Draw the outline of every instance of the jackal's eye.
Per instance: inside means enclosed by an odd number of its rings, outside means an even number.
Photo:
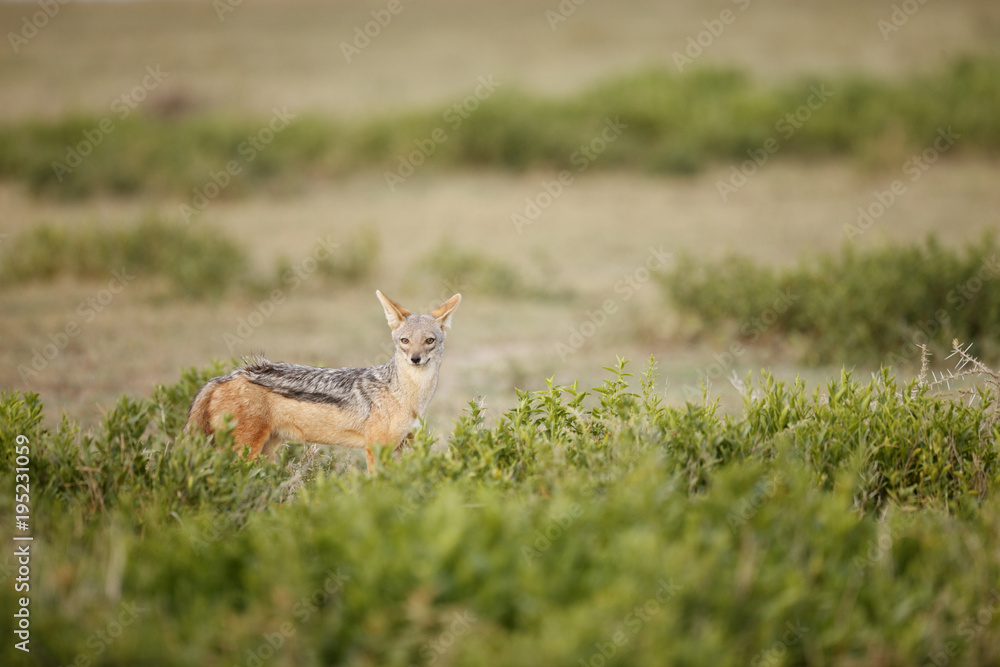
[[[404,344],[409,344],[409,339],[404,337],[400,339],[400,342]]]
[[[434,343],[435,341],[436,340],[432,337],[430,337],[425,340],[425,344],[430,345]]]

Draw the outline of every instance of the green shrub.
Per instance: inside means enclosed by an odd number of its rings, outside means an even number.
[[[228,448],[209,445],[202,436],[179,437],[188,406],[198,387],[221,370],[219,365],[203,372],[187,371],[178,385],[157,388],[151,400],[135,400],[124,396],[104,418],[99,433],[86,433],[65,419],[52,433],[41,427],[41,407],[35,394],[3,393],[0,408],[5,417],[0,448],[0,457],[12,460],[16,435],[25,435],[32,444],[33,498],[51,498],[62,509],[72,508],[81,519],[105,514],[124,504],[134,509],[137,522],[162,521],[183,511],[208,506],[225,515],[228,522],[239,526],[249,513],[280,497],[288,480],[280,466],[288,460],[281,459],[278,466],[246,462]],[[216,436],[223,445],[231,442],[226,431]]]
[[[415,267],[425,279],[449,286],[449,290],[466,289],[476,293],[506,298],[522,297],[544,299],[548,298],[565,299],[571,296],[571,291],[552,287],[546,276],[524,278],[524,272],[517,270],[503,260],[476,249],[461,248],[449,241],[444,241],[420,258]]]
[[[229,451],[225,433],[219,449],[196,437],[177,437],[187,404],[201,382],[223,369],[187,370],[177,385],[158,388],[150,400],[122,399],[94,434],[82,434],[71,423],[47,430],[36,395],[0,396],[0,460],[9,461],[18,434],[31,440],[32,500],[31,648],[39,663],[205,665],[258,664],[726,664],[924,664],[946,658],[955,666],[1000,660],[1000,589],[997,431],[992,394],[972,404],[935,395],[922,383],[899,384],[886,372],[864,386],[846,375],[813,393],[766,377],[739,415],[720,416],[714,405],[667,406],[659,396],[652,360],[636,386],[622,361],[592,393],[550,382],[545,390],[518,393],[516,406],[488,426],[481,405],[473,401],[441,448],[424,429],[397,461],[384,447],[378,479],[320,461],[309,482],[289,493],[301,452],[283,452],[276,463],[246,462]],[[0,649],[5,662],[25,658],[8,641]],[[0,602],[16,609],[14,588],[3,586]],[[0,508],[12,515],[12,494],[2,494]],[[12,484],[13,471],[5,466],[0,478]]]
[[[219,197],[235,197],[267,187],[294,188],[304,177],[335,176],[371,167],[396,176],[420,142],[434,144],[434,152],[422,158],[437,167],[479,165],[520,171],[531,167],[571,170],[622,167],[689,174],[712,161],[742,161],[772,138],[781,145],[781,155],[816,156],[845,155],[889,167],[932,145],[940,131],[950,128],[960,136],[958,150],[996,154],[1000,147],[1000,60],[985,57],[958,59],[942,70],[897,81],[857,76],[803,80],[767,89],[737,71],[695,68],[684,74],[654,68],[604,81],[576,95],[557,99],[541,97],[503,86],[463,118],[446,106],[347,122],[316,116],[295,118],[262,149],[249,151],[250,141],[270,120],[196,115],[183,118],[162,119],[133,115],[122,121],[70,169],[65,167],[74,148],[99,126],[101,118],[76,115],[54,120],[15,121],[0,125],[0,177],[26,181],[35,193],[75,198],[101,193],[132,194],[142,192],[183,195],[188,202],[234,160],[240,169],[220,190]],[[781,122],[811,100],[808,122]]]
[[[436,280],[446,281],[450,284],[466,286],[473,291],[504,297],[509,297],[522,294],[526,289],[519,274],[513,268],[502,261],[478,250],[461,249],[448,241],[444,241],[418,261],[418,268]]]
[[[318,263],[318,271],[330,282],[336,284],[356,284],[372,276],[375,272],[380,251],[380,241],[377,231],[370,228],[355,230],[337,254],[333,255]]]
[[[942,245],[932,236],[923,243],[861,251],[846,245],[839,253],[803,258],[796,267],[780,270],[762,266],[738,255],[716,262],[700,262],[685,256],[661,280],[668,298],[681,313],[692,317],[700,331],[721,330],[750,343],[766,337],[792,337],[803,344],[803,362],[814,363],[857,361],[896,365],[919,357],[919,344],[928,344],[937,351],[949,350],[953,339],[984,341],[984,355],[993,358],[999,351],[993,342],[1000,336],[1000,284],[996,259],[999,248],[992,234],[957,250]]]
[[[121,275],[118,280],[127,284],[136,277],[164,283],[170,295],[198,299],[219,298],[233,291],[242,290],[253,295],[263,293],[274,285],[288,284],[301,279],[293,276],[291,263],[286,259],[276,261],[274,278],[270,282],[254,277],[246,250],[235,241],[205,225],[193,226],[165,222],[148,216],[133,226],[110,229],[92,226],[76,229],[43,225],[14,238],[4,249],[0,261],[0,284],[16,285],[32,281],[47,281],[63,276],[95,280]],[[322,256],[314,252],[315,270],[331,285],[355,284],[369,277],[377,267],[380,248],[378,235],[374,230],[357,231],[342,245]]]
[[[138,276],[163,279],[175,295],[195,298],[218,297],[235,288],[251,287],[248,257],[244,248],[209,227],[171,224],[149,216],[133,226],[111,229],[92,226],[73,229],[43,225],[12,239],[4,248],[0,264],[0,283],[15,284],[64,276],[87,279],[108,279],[114,271],[120,271],[123,284]]]

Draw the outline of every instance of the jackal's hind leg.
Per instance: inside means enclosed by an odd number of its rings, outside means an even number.
[[[278,435],[272,434],[263,445],[260,453],[272,461],[276,458],[277,447],[281,444],[281,439]]]
[[[268,424],[244,418],[238,420],[233,432],[234,439],[236,443],[234,449],[241,450],[245,445],[250,448],[248,459],[255,459],[274,438]]]

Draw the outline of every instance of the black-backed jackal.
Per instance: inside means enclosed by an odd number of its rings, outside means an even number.
[[[233,434],[238,447],[249,446],[251,459],[262,453],[269,456],[282,439],[365,449],[369,475],[375,472],[374,446],[401,446],[425,412],[436,388],[447,329],[462,296],[457,293],[429,314],[413,314],[376,290],[384,309],[395,346],[393,358],[383,366],[331,369],[272,362],[257,356],[227,375],[211,379],[198,391],[189,409],[186,430],[198,429],[210,436],[230,418],[235,424]]]

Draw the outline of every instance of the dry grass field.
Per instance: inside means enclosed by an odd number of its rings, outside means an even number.
[[[15,55],[6,49],[0,56],[0,78],[4,83],[3,116],[52,115],[83,109],[106,109],[111,100],[135,85],[146,65],[159,65],[171,75],[160,95],[179,96],[200,107],[268,113],[275,104],[347,114],[383,112],[392,108],[434,104],[465,95],[478,76],[492,74],[502,82],[543,92],[566,93],[609,75],[652,64],[674,65],[673,56],[727,8],[737,16],[704,52],[698,62],[740,66],[762,80],[857,71],[893,76],[934,66],[953,54],[997,51],[1000,8],[984,0],[927,3],[885,40],[877,22],[891,18],[893,1],[839,3],[787,0],[765,3],[724,0],[662,2],[635,0],[614,3],[584,2],[553,28],[546,11],[558,12],[559,2],[468,3],[455,0],[401,3],[402,11],[349,63],[339,47],[388,3],[382,0],[343,2],[265,0],[233,4],[233,11],[218,10],[211,2],[74,3],[64,8]],[[4,26],[19,26],[33,4],[0,3],[0,20]]]
[[[775,159],[725,203],[716,189],[730,167],[721,163],[689,178],[600,170],[578,177],[530,227],[517,231],[510,220],[555,174],[548,171],[426,170],[391,192],[380,172],[302,182],[292,193],[265,192],[212,202],[196,223],[222,230],[247,247],[263,273],[280,257],[300,262],[322,237],[339,243],[360,227],[375,229],[382,247],[375,268],[363,284],[335,290],[310,279],[291,292],[240,345],[229,346],[224,336],[261,307],[255,298],[234,295],[216,303],[158,299],[141,281],[127,285],[27,382],[18,371],[106,287],[101,283],[62,280],[5,290],[1,295],[0,386],[41,392],[51,421],[62,410],[90,424],[122,393],[146,395],[155,384],[176,381],[179,369],[260,350],[275,359],[332,366],[368,364],[383,358],[390,337],[373,291],[377,288],[413,308],[427,307],[462,287],[422,279],[419,260],[446,239],[501,259],[538,283],[573,291],[572,299],[502,299],[464,290],[430,420],[445,424],[480,394],[493,409],[511,405],[516,388],[540,388],[546,376],[590,386],[619,355],[640,363],[655,353],[667,381],[662,390],[675,403],[726,350],[727,340],[683,338],[656,282],[637,280],[635,290],[618,289],[627,276],[639,277],[652,248],[717,257],[732,249],[768,262],[789,263],[803,253],[837,248],[845,242],[843,227],[899,170],[872,170],[844,160],[798,161]],[[724,11],[744,2],[587,2],[553,29],[545,15],[559,3],[510,2],[477,5],[445,0],[409,4],[348,64],[339,46],[387,3],[272,2],[239,4],[220,18],[210,2],[73,3],[65,7],[17,52],[0,50],[1,118],[11,122],[81,112],[101,114],[140,81],[147,64],[170,74],[143,104],[151,111],[191,110],[262,116],[273,108],[357,118],[450,103],[467,95],[480,75],[543,94],[567,94],[599,79],[649,65],[674,66],[673,55]],[[955,54],[997,51],[1000,7],[985,1],[928,3],[884,40],[876,22],[890,17],[893,3],[783,2],[748,5],[705,50],[699,64],[735,65],[763,82],[852,71],[892,77],[934,68]],[[986,158],[960,157],[936,163],[858,244],[918,240],[935,231],[951,243],[961,243],[996,225],[998,164]],[[126,225],[151,212],[177,220],[180,198],[90,198],[66,203],[32,195],[22,184],[0,183],[0,243],[40,223]],[[725,368],[741,374],[767,366],[783,377],[821,378],[840,369],[798,368],[785,349],[753,348]],[[582,324],[609,299],[617,306],[577,351],[559,354]],[[2,25],[18,27],[35,5],[2,3]],[[739,399],[723,380],[712,388],[730,406]]]

